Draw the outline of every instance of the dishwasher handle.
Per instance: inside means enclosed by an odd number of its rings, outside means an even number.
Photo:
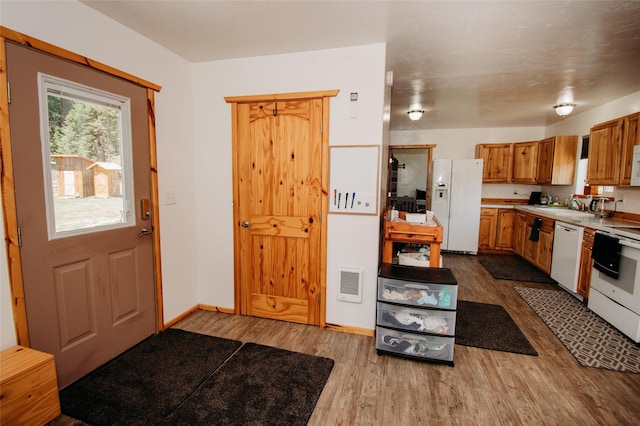
[[[557,221],[555,227],[557,231],[562,230],[568,232],[578,232],[580,227],[579,227],[569,224],[558,222]]]

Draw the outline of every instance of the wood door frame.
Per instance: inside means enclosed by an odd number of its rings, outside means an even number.
[[[423,149],[427,150],[427,163],[425,167],[427,172],[426,191],[426,209],[430,209],[431,197],[430,190],[432,177],[429,171],[430,166],[433,159],[433,151],[438,144],[417,144],[413,145],[389,145],[388,150],[386,162],[393,156],[393,149]],[[388,194],[390,193],[391,182],[391,178],[388,174],[387,179],[387,189],[386,191],[387,195],[385,198],[385,205],[389,198]]]
[[[321,189],[322,197],[321,201],[320,270],[320,288],[319,327],[326,328],[326,286],[328,211],[329,159],[329,116],[330,98],[338,95],[339,89],[322,91],[241,96],[224,98],[226,102],[231,104],[232,122],[232,160],[233,168],[232,172],[233,202],[234,236],[234,313],[237,315],[247,310],[241,289],[241,270],[240,259],[242,250],[240,246],[241,218],[239,212],[239,202],[240,196],[239,192],[238,155],[237,112],[239,103],[249,103],[273,101],[285,101],[318,98],[322,98],[322,168]]]
[[[0,25],[0,159],[3,217],[13,315],[18,345],[30,347],[30,343],[26,307],[19,241],[17,214],[15,195],[9,115],[9,96],[7,82],[7,64],[5,42],[10,41],[87,67],[128,81],[145,88],[147,92],[150,157],[150,176],[153,212],[152,217],[153,235],[153,252],[156,312],[156,329],[161,332],[164,328],[161,264],[159,215],[157,163],[155,123],[155,110],[154,95],[161,90],[160,86],[91,59],[10,29]]]

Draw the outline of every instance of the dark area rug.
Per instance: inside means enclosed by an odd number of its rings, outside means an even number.
[[[478,262],[490,273],[493,278],[497,279],[517,281],[523,281],[541,283],[556,284],[556,282],[543,272],[523,259],[518,256],[508,255],[500,255],[488,256],[484,255]]]
[[[640,373],[640,347],[568,293],[562,290],[553,290],[523,287],[513,288],[544,322],[581,365],[629,373]]]
[[[193,333],[177,329],[169,329],[147,339],[123,354],[71,385],[60,392],[60,401],[63,414],[93,425],[142,425],[157,424],[169,414],[202,382],[208,377],[241,346],[241,342]]]
[[[458,301],[456,320],[456,331],[455,344],[493,350],[537,356],[538,354],[505,309],[500,305],[463,301]]]
[[[306,425],[333,367],[333,360],[251,343],[247,343],[213,375],[207,380],[176,410],[162,423],[169,425],[177,424],[242,425]]]

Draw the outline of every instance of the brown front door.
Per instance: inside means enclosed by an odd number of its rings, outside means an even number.
[[[17,218],[20,234],[23,278],[28,327],[31,347],[55,355],[59,386],[64,387],[157,331],[156,320],[152,238],[140,230],[151,229],[151,218],[140,211],[141,199],[151,199],[149,140],[146,90],[129,82],[8,42],[6,46],[7,72],[11,93],[10,120]],[[93,174],[96,162],[120,170],[117,195],[107,196],[96,187]],[[69,185],[71,192],[59,191],[62,185]],[[93,117],[83,123],[80,117]]]
[[[234,103],[235,191],[237,202],[234,211],[236,222],[236,286],[239,282],[240,313],[248,315],[318,325],[324,318],[322,296],[325,258],[322,242],[324,212],[323,171],[326,167],[326,142],[323,138],[323,110],[326,98]]]

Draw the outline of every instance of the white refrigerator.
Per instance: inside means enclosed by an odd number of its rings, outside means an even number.
[[[477,254],[479,233],[483,159],[457,159],[451,160],[437,159],[432,161],[431,174],[432,183],[431,188],[431,209],[443,227],[443,241],[441,245],[441,250]]]

